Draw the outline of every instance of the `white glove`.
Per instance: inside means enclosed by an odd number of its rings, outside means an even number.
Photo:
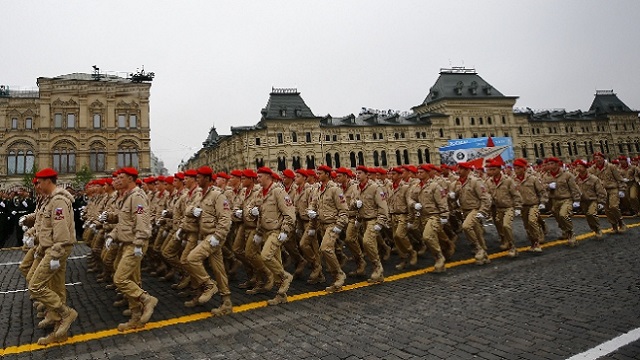
[[[375,224],[373,228],[374,230],[374,231],[378,232],[382,230],[382,228],[379,224]]]
[[[23,232],[25,232],[30,228],[28,227],[23,225],[22,228]]]
[[[18,221],[19,226],[23,226],[23,224],[26,218],[26,216],[21,216],[19,219],[19,223]]]
[[[161,214],[162,217],[166,217],[167,213],[168,215],[168,210],[164,209]]]
[[[110,236],[106,238],[105,243],[105,248],[108,250],[110,250],[111,246],[113,242],[113,238]]]
[[[107,220],[107,215],[108,215],[107,211],[104,211],[98,216],[98,220],[101,222],[106,222]]]
[[[362,207],[363,203],[361,200],[356,200],[356,206],[359,210]]]
[[[60,264],[59,260],[55,259],[51,259],[50,264],[50,270],[58,270],[56,269],[60,268]]]
[[[281,232],[278,236],[277,238],[281,243],[287,240],[288,237],[286,233],[285,232]]]
[[[538,205],[538,209],[541,210],[545,210],[546,207],[545,204],[542,203]]]
[[[143,252],[142,247],[136,246],[134,249],[134,256],[138,257],[142,257],[143,256]]]
[[[96,224],[93,223],[89,225],[89,228],[94,231],[95,231],[96,227]]]
[[[456,193],[452,191],[450,193],[449,191],[449,195],[448,193],[449,198],[454,199],[456,198]]]
[[[360,223],[359,221],[355,220],[354,222],[354,226],[357,227],[359,227]]]
[[[407,222],[406,228],[410,230],[414,228],[414,227],[413,223],[409,222],[408,224]]]
[[[34,237],[29,236],[25,236],[24,238],[23,236],[23,244],[28,248],[33,248],[35,244],[34,243]]]
[[[254,243],[258,245],[262,242],[263,239],[262,236],[255,234],[253,238]]]
[[[220,243],[219,242],[215,237],[215,236],[212,235],[209,240],[209,244],[213,247],[219,246]]]
[[[622,181],[624,182],[628,182],[631,180],[627,178],[623,178]]]
[[[580,203],[579,201],[575,201],[574,203],[573,201],[573,208],[578,208],[580,207]]]
[[[87,223],[83,223],[83,224],[82,228],[85,229],[89,226],[88,225]]]
[[[549,189],[554,190],[555,190],[557,185],[556,182],[552,182],[548,184]]]
[[[15,210],[10,213],[15,216],[17,213]]]
[[[159,219],[158,218],[155,222],[156,225],[159,226],[161,225],[161,220]]]
[[[307,236],[315,236],[316,232],[316,230],[314,229],[309,229],[307,234],[309,235]]]
[[[485,215],[479,212],[478,212],[475,217],[478,219],[485,219]]]
[[[83,211],[86,209],[86,206],[83,206],[79,208],[82,212]]]
[[[259,208],[254,206],[250,211],[251,215],[258,217],[260,213]]]
[[[181,239],[182,229],[180,228],[176,231],[175,235],[176,239],[180,240]]]
[[[317,212],[313,210],[309,210],[308,209],[307,214],[310,219],[315,219],[317,216]]]
[[[515,209],[514,211],[514,215],[517,217],[521,216],[521,210],[519,209]]]
[[[625,192],[623,191],[619,191],[618,196],[619,194],[619,198],[624,198],[625,196]]]
[[[448,218],[442,217],[440,219],[440,223],[443,224],[443,225],[448,223]]]
[[[28,207],[28,203],[25,201],[23,201],[22,204],[24,207]]]
[[[414,209],[418,211],[420,211],[422,208],[422,204],[420,203],[415,203],[414,205]]]
[[[182,240],[181,245],[183,247],[185,247],[187,243],[187,241],[186,240]]]
[[[332,230],[334,233],[339,234],[342,232],[342,229],[336,226],[334,226]]]
[[[606,207],[605,206],[604,204],[597,204],[597,210],[601,211],[602,210]]]
[[[6,207],[5,203],[4,202],[0,202],[0,206],[4,208]]]
[[[240,209],[238,209],[234,211],[234,214],[236,217],[241,219],[243,214],[243,211]]]
[[[194,208],[192,212],[195,217],[200,217],[200,214],[201,216],[203,210],[201,208],[195,207],[197,208]]]

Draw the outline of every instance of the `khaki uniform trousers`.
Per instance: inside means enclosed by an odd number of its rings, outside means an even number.
[[[186,269],[189,273],[194,284],[198,287],[211,284],[217,284],[219,290],[221,295],[230,295],[230,290],[228,284],[228,279],[224,265],[224,260],[222,250],[226,239],[218,239],[220,245],[213,247],[209,242],[212,235],[205,237],[203,241],[199,241],[195,248],[191,250],[187,257],[187,262]],[[208,259],[217,283],[212,281],[204,266],[204,261]]]
[[[169,233],[163,245],[161,252],[162,257],[166,260],[169,265],[176,269],[181,269],[182,267],[180,260],[183,249],[182,245],[182,241],[175,237],[175,231],[171,230]]]
[[[597,201],[591,200],[586,201],[581,201],[581,209],[586,219],[590,229],[595,232],[598,232],[600,229],[599,220],[597,216]]]
[[[302,234],[300,238],[300,249],[302,254],[309,264],[313,264],[315,269],[315,267],[321,266],[319,250],[319,243],[317,237],[317,232],[315,235],[311,236],[308,234],[310,229],[310,221],[299,220],[299,225],[302,229]]]
[[[261,249],[262,245],[254,243],[254,236],[256,233],[256,228],[245,227],[245,249],[244,253],[250,263],[255,275],[260,274],[266,275],[270,274],[269,270],[266,266],[264,261],[261,255]],[[263,234],[263,243],[265,240],[266,234]]]
[[[341,267],[336,255],[336,243],[338,242],[339,234],[335,233],[332,229],[335,227],[335,223],[328,223],[324,224],[319,224],[317,232],[323,236],[320,246],[320,251],[327,265],[329,271],[334,277],[338,274],[342,272]]]
[[[609,222],[615,227],[618,226],[622,218],[620,210],[620,201],[619,192],[617,188],[610,189],[606,189],[607,195],[607,201],[605,204],[605,213]]]
[[[138,299],[146,292],[141,287],[141,262],[143,257],[135,256],[134,251],[135,246],[131,243],[120,243],[120,259],[117,265],[113,280],[116,287],[129,301],[129,308],[133,310],[142,306]],[[143,246],[143,253],[146,253],[148,247],[148,243]]]
[[[93,256],[94,259],[98,260],[102,260],[101,255],[105,242],[105,234],[104,230],[100,229],[94,236],[92,241],[91,248]]]
[[[281,230],[271,230],[262,235],[264,244],[261,251],[260,255],[265,265],[274,276],[278,278],[283,278],[285,271],[282,263],[281,250],[283,243],[277,240]],[[284,242],[293,241],[288,239]]]
[[[638,214],[640,211],[640,185],[637,183],[632,181],[629,186],[628,196],[630,202],[630,206],[634,214]]]
[[[234,254],[237,259],[240,260],[243,265],[248,276],[251,277],[253,273],[253,267],[250,260],[245,252],[247,237],[245,233],[247,228],[243,223],[238,223],[236,233],[231,247]],[[252,237],[250,240],[252,241]]]
[[[433,215],[426,217],[422,220],[423,222],[422,239],[423,243],[427,245],[428,248],[433,255],[437,257],[441,252],[441,248],[439,238],[439,233],[442,232],[442,225],[440,219],[438,215]]]
[[[380,235],[379,231],[375,231],[374,227],[377,223],[377,219],[371,219],[363,222],[363,226],[365,227],[363,238],[363,246],[364,252],[371,262],[375,264],[379,263],[380,261],[378,250],[378,238]]]
[[[407,222],[407,214],[391,214],[391,223],[392,233],[393,239],[399,254],[400,258],[405,259],[409,256],[413,249],[408,237]]]
[[[354,259],[357,262],[364,260],[362,248],[360,238],[359,226],[356,226],[355,222],[355,218],[349,218],[348,224],[346,229],[345,240],[345,244],[349,249]]]
[[[477,250],[481,249],[486,251],[487,248],[483,233],[484,231],[483,226],[480,219],[475,218],[479,211],[477,210],[468,210],[463,212],[463,216],[464,220],[462,226],[463,231],[468,240],[474,245],[475,245]]]
[[[527,234],[529,240],[532,246],[541,244],[544,240],[544,234],[540,224],[541,219],[540,214],[538,207],[534,205],[535,206],[522,206],[522,217],[523,225]]]
[[[55,311],[60,309],[66,302],[66,292],[65,283],[67,259],[71,252],[73,245],[66,245],[62,256],[58,259],[60,263],[60,267],[55,270],[51,270],[49,262],[53,259],[50,253],[50,248],[45,249],[43,258],[38,262],[29,282],[29,290],[34,299],[41,302],[49,310]]]
[[[112,275],[115,271],[116,267],[115,265],[119,250],[119,246],[117,242],[113,241],[109,249],[103,248],[101,253],[101,257],[103,264],[105,273]]]
[[[513,232],[514,208],[496,208],[494,214],[493,220],[497,231],[500,238],[501,244],[508,246],[508,249],[516,248],[515,247]]]
[[[19,270],[23,276],[27,279],[27,283],[29,282],[29,278],[28,280],[27,277],[31,268],[34,263],[35,259],[35,255],[36,247],[31,247],[25,254],[19,266]]]
[[[572,214],[573,216],[572,207],[572,203],[571,199],[552,199],[552,205],[551,210],[553,215],[557,222],[559,227],[563,232],[565,236],[569,238],[574,235],[573,231]]]

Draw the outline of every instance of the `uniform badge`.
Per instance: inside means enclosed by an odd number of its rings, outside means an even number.
[[[345,203],[345,201],[346,201],[343,193],[341,193],[340,192],[339,197],[341,203]]]
[[[226,210],[230,210],[230,206],[228,201],[226,199],[223,203],[223,209]]]
[[[137,205],[136,214],[144,214],[144,206],[142,205]]]
[[[445,189],[441,189],[440,192],[442,198],[443,196],[443,198],[447,196],[447,191]]]
[[[55,211],[55,220],[62,220],[64,219],[63,210],[62,208],[56,208]]]
[[[386,200],[387,196],[386,192],[382,192],[384,191],[380,192],[380,197],[381,195],[382,200]]]
[[[285,196],[285,198],[284,198],[286,206],[293,206],[293,203],[290,197],[289,196]]]

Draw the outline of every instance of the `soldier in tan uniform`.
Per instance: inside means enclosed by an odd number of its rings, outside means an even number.
[[[537,174],[529,173],[527,171],[529,165],[525,159],[520,158],[513,161],[514,166],[516,189],[519,192],[522,199],[522,212],[521,214],[524,227],[531,245],[530,250],[534,252],[542,252],[541,244],[544,240],[544,233],[540,223],[543,221],[540,215],[540,210],[544,209],[545,205],[548,201],[548,195],[546,190]]]
[[[242,265],[242,264],[235,256],[232,249],[232,244],[237,231],[239,222],[237,217],[232,216],[231,226],[227,235],[227,240],[223,242],[222,252],[225,265],[229,279],[233,279]],[[239,194],[240,188],[240,181],[241,171],[239,176],[232,176],[224,172],[218,172],[217,177],[215,181],[215,185],[220,188],[231,206],[234,204],[236,196]],[[236,169],[236,175],[238,172]]]
[[[270,305],[277,305],[287,302],[287,291],[293,279],[293,275],[287,272],[283,266],[281,256],[281,248],[284,242],[288,241],[289,234],[293,233],[295,228],[295,208],[292,200],[283,188],[278,186],[274,182],[274,174],[270,168],[261,166],[258,170],[258,181],[261,186],[257,201],[257,211],[258,223],[257,232],[254,242],[259,245],[264,242],[260,255],[266,266],[272,275],[280,284],[277,295],[266,303]]]
[[[376,184],[373,180],[369,180],[369,169],[363,166],[356,167],[356,175],[359,181],[354,198],[350,206],[351,209],[357,209],[358,213],[358,218],[364,227],[363,244],[364,251],[367,256],[373,265],[373,269],[368,281],[372,283],[384,282],[384,272],[378,250],[378,237],[388,220],[388,207],[386,201],[386,193],[382,187]]]
[[[596,238],[601,239],[603,235],[600,227],[597,215],[598,212],[604,209],[607,196],[607,193],[598,177],[588,172],[588,164],[583,160],[576,160],[573,164],[575,167],[577,175],[576,178],[576,182],[581,192],[581,208],[584,215],[591,230],[595,232]]]
[[[46,168],[35,174],[39,188],[44,197],[42,205],[36,215],[35,223],[38,240],[38,249],[35,251],[40,259],[29,282],[29,292],[34,299],[44,305],[51,319],[56,321],[54,331],[38,340],[38,345],[45,345],[66,340],[68,330],[77,317],[77,312],[65,304],[66,298],[58,294],[65,290],[66,263],[76,239],[72,206],[73,198],[66,190],[57,187],[57,174],[52,168]]]
[[[143,327],[149,320],[153,313],[158,300],[141,288],[141,262],[148,245],[151,229],[148,211],[148,203],[146,195],[135,183],[139,172],[134,168],[122,168],[118,176],[124,191],[124,196],[117,214],[117,220],[115,228],[107,236],[120,243],[120,258],[114,276],[114,283],[119,291],[128,299],[131,312],[131,317],[129,321],[118,325],[118,331],[124,331]]]
[[[572,208],[579,208],[581,195],[579,189],[572,174],[562,169],[561,166],[562,161],[557,158],[553,157],[545,160],[547,167],[547,171],[543,176],[541,180],[549,192],[549,198],[551,202],[551,211],[557,222],[559,227],[563,232],[561,239],[568,239],[569,246],[574,247],[577,243],[573,229],[572,216],[573,215]]]
[[[311,228],[318,231],[315,231],[322,236],[320,248],[328,269],[334,279],[334,283],[325,289],[328,292],[334,292],[340,290],[344,284],[346,276],[341,267],[336,255],[336,245],[340,234],[346,227],[348,223],[347,210],[347,206],[344,194],[340,188],[330,181],[330,174],[332,169],[325,165],[319,167],[317,172],[320,184],[312,198],[307,214],[311,221]]]
[[[187,257],[192,250],[196,247],[198,239],[199,223],[199,219],[194,216],[193,212],[193,208],[199,204],[202,198],[202,194],[203,190],[199,186],[197,182],[197,171],[194,169],[190,169],[184,172],[185,178],[185,186],[188,190],[184,200],[182,216],[180,220],[180,225],[174,236],[180,241],[183,248],[181,253],[180,260],[181,267],[185,270],[185,275],[176,288],[178,290],[186,288],[192,280],[186,270],[187,264]],[[182,294],[186,295],[187,291]]]
[[[605,211],[607,218],[611,224],[614,233],[623,233],[627,228],[623,222],[620,210],[620,199],[626,197],[626,185],[617,168],[611,164],[605,163],[605,156],[601,153],[593,154],[594,164],[589,170],[590,173],[595,175],[601,180],[604,187],[607,192],[607,200],[605,204]]]
[[[487,264],[490,262],[486,251],[487,249],[484,237],[484,232],[482,220],[488,217],[492,200],[482,180],[472,175],[473,165],[469,163],[464,162],[458,164],[459,168],[459,177],[449,195],[450,198],[458,201],[463,215],[464,221],[462,227],[464,233],[467,238],[476,248],[475,258],[478,265]]]
[[[411,192],[407,183],[402,181],[403,168],[399,167],[395,167],[389,171],[392,181],[388,199],[389,214],[391,218],[391,228],[395,245],[401,260],[396,266],[396,269],[401,270],[405,268],[407,264],[414,266],[417,264],[417,253],[414,249],[408,237],[407,227],[409,223],[410,215],[411,210],[409,206]]]
[[[501,173],[502,166],[498,161],[494,160],[487,163],[485,167],[488,175],[485,184],[489,193],[492,197],[493,202],[492,207],[492,212],[493,220],[501,241],[500,249],[508,250],[508,256],[513,257],[517,256],[517,248],[514,241],[513,232],[513,221],[515,216],[520,216],[522,211],[522,199],[520,194],[516,189],[515,181],[511,178]]]
[[[175,190],[175,200],[170,208],[163,210],[161,216],[165,219],[169,233],[161,251],[162,256],[171,268],[170,273],[165,276],[165,280],[172,280],[171,272],[181,271],[182,275],[182,279],[177,283],[170,285],[174,289],[185,289],[189,284],[189,277],[186,273],[180,260],[183,250],[182,239],[176,234],[180,228],[189,194],[190,189],[185,184],[186,177],[183,172],[179,172],[174,175],[173,183]],[[190,181],[191,187],[195,182]]]
[[[294,228],[290,234],[288,234],[289,239],[283,243],[283,246],[289,256],[289,259],[293,260],[295,265],[294,278],[299,278],[302,274],[307,265],[306,261],[301,255],[299,247],[299,238]],[[283,177],[282,180],[282,184],[285,191],[294,204],[294,211],[295,209],[295,193],[298,186],[295,182],[296,173],[290,169],[285,169],[282,173]]]
[[[639,166],[640,156],[630,159],[631,163],[630,168],[632,169],[629,175],[628,181],[630,206],[632,210],[634,216],[640,216],[640,168]]]
[[[311,284],[320,283],[325,281],[324,275],[322,271],[322,265],[319,250],[319,244],[316,235],[316,230],[311,228],[310,221],[307,211],[309,207],[312,197],[313,189],[311,185],[306,182],[309,175],[307,171],[303,169],[297,169],[295,179],[296,189],[294,195],[293,202],[295,207],[297,220],[296,223],[297,233],[299,237],[299,244],[302,255],[305,257],[307,263],[312,265],[312,270],[307,282]]]
[[[632,210],[631,201],[631,190],[633,183],[633,179],[635,175],[635,169],[630,163],[630,159],[623,155],[618,157],[619,164],[618,165],[618,170],[623,181],[625,186],[625,196],[620,199],[620,210],[623,215],[629,215],[633,216],[637,213]]]
[[[358,213],[357,209],[352,209],[348,208],[347,213],[349,221],[345,233],[345,242],[356,264],[356,269],[348,275],[352,276],[365,276],[366,264],[361,244],[360,227],[360,222],[356,227],[356,220]],[[350,180],[348,169],[341,167],[336,170],[336,181],[344,194],[346,203],[350,204],[354,198],[357,191],[357,183]]]

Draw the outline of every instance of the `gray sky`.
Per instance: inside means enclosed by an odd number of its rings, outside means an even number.
[[[51,77],[76,72],[90,73],[95,63],[102,70],[132,72],[142,65],[156,74],[151,90],[151,127],[152,148],[171,172],[200,148],[212,124],[220,134],[229,134],[231,126],[257,124],[272,87],[296,87],[315,115],[342,116],[359,111],[361,107],[406,110],[422,102],[442,67],[459,66],[475,67],[480,75],[505,95],[520,96],[516,107],[588,109],[596,89],[613,89],[629,107],[640,110],[640,25],[640,1],[547,0],[439,1],[370,0],[314,1],[34,1],[3,0],[1,14],[3,34],[0,38],[0,84],[34,88],[37,76]]]

